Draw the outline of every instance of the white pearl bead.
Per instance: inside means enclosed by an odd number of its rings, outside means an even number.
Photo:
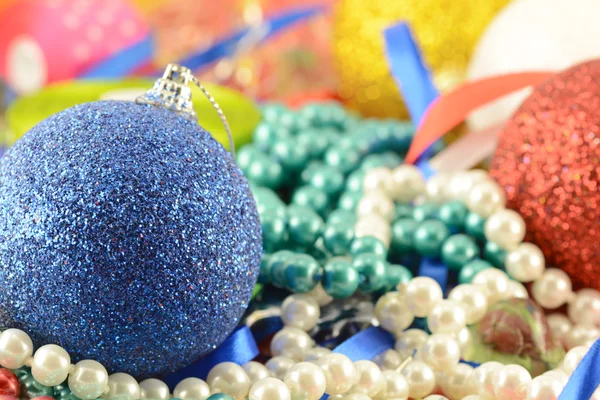
[[[581,346],[577,346],[568,351],[565,356],[563,360],[562,367],[565,372],[569,375],[571,375],[585,355],[586,355],[589,350],[587,347]]]
[[[168,386],[163,382],[157,379],[150,378],[143,381],[139,384],[140,392],[140,398],[150,400],[167,400],[170,398],[170,394]]]
[[[469,210],[485,218],[489,217],[498,210],[502,209],[505,205],[505,195],[503,189],[495,182],[489,179],[474,184],[466,200],[466,203]]]
[[[466,326],[466,313],[462,306],[457,302],[450,300],[442,300],[433,307],[427,319],[428,327],[432,333],[442,333],[453,334],[457,333]]]
[[[69,354],[61,347],[56,345],[46,345],[39,348],[34,355],[31,370],[33,376],[40,384],[47,386],[55,386],[60,384],[66,380],[71,366]]]
[[[316,300],[318,304],[322,307],[327,305],[331,303],[333,301],[333,297],[329,296],[325,290],[324,289],[321,283],[319,282],[311,291],[307,293],[308,296]]]
[[[547,321],[550,329],[554,337],[560,340],[562,340],[572,327],[571,323],[567,317],[561,314],[555,313],[547,316]]]
[[[572,290],[571,281],[567,274],[556,268],[549,268],[544,273],[532,286],[532,294],[535,301],[543,307],[549,309],[554,309],[560,307],[568,301],[572,294]]]
[[[414,320],[414,316],[406,306],[406,302],[404,296],[398,292],[389,292],[384,295],[377,301],[374,313],[382,328],[393,333],[402,331],[410,326]]]
[[[568,314],[570,319],[577,324],[588,324],[593,326],[600,327],[600,292],[593,289],[582,289],[576,293],[576,296],[572,302],[568,305]]]
[[[317,346],[308,351],[303,360],[304,361],[316,361],[322,357],[331,353],[331,350],[328,349],[323,347]]]
[[[427,340],[419,353],[419,359],[426,363],[436,371],[446,371],[455,367],[458,363],[460,359],[461,353],[459,345],[455,339],[451,336],[443,334],[432,334]]]
[[[461,284],[452,289],[447,298],[456,302],[463,306],[466,314],[466,324],[472,324],[479,321],[484,316],[487,311],[487,296],[483,289],[474,285],[468,284]]]
[[[512,210],[506,209],[499,209],[490,216],[487,220],[484,227],[484,232],[487,240],[497,244],[504,249],[511,250],[517,247],[523,241],[526,232],[525,223],[520,214]]]
[[[350,390],[357,381],[357,372],[354,363],[346,355],[333,353],[316,360],[316,364],[320,367],[324,374],[326,381],[326,393],[333,395],[343,394]]]
[[[417,317],[427,317],[432,309],[438,302],[442,300],[443,296],[442,290],[437,282],[431,278],[427,277],[416,277],[407,284],[405,292],[406,298],[406,304],[411,312]]]
[[[393,201],[389,199],[385,193],[381,191],[372,191],[363,195],[363,196],[359,201],[356,208],[357,217],[365,217],[374,214],[379,215],[389,222],[391,222],[394,216],[395,209]]]
[[[252,384],[264,378],[272,376],[267,367],[260,363],[254,361],[250,361],[242,366],[242,367],[248,376],[250,380],[251,384]],[[175,396],[178,397],[180,396]]]
[[[285,328],[276,333],[272,340],[270,345],[271,353],[275,356],[284,356],[289,357],[297,361],[299,361],[303,359],[305,355],[312,346],[313,342],[309,335],[305,332],[297,328],[289,327],[285,327]]]
[[[425,190],[425,184],[424,179],[419,169],[412,165],[408,165],[404,164],[395,168],[392,173],[392,179],[387,186],[386,192],[395,200],[403,203],[407,203],[413,200]]]
[[[531,381],[528,387],[526,396],[526,400],[543,400],[554,399],[558,398],[564,387],[564,383],[562,381],[554,379],[554,377],[550,376],[546,376],[542,375],[535,378]]]
[[[530,374],[524,367],[517,365],[506,365],[498,371],[493,382],[494,392],[498,399],[508,399],[521,400],[525,398],[528,384],[532,379]]]
[[[447,199],[446,190],[447,184],[449,177],[445,174],[436,174],[429,178],[426,183],[425,194],[428,201],[434,203],[439,204],[444,203]]]
[[[374,191],[381,191],[385,192],[386,188],[389,183],[393,178],[391,169],[384,167],[379,167],[368,170],[365,174],[363,179],[362,184],[363,193],[368,193]]]
[[[106,400],[135,400],[140,399],[141,396],[139,384],[132,376],[125,373],[116,373],[109,376],[108,381],[108,393],[102,397]],[[176,396],[184,400],[189,400],[180,396]]]
[[[508,290],[509,280],[508,276],[500,270],[493,268],[488,268],[477,273],[473,279],[472,283],[477,286],[481,287],[486,293],[488,301],[488,307],[506,298],[509,294]]]
[[[458,364],[450,371],[448,376],[440,382],[443,393],[453,399],[461,399],[472,393],[471,390],[469,380],[470,376],[474,368],[466,364]]]
[[[306,295],[296,294],[286,298],[282,304],[282,312],[281,319],[285,325],[301,329],[301,330],[308,331],[315,327],[320,316],[320,308],[316,300]]]
[[[462,358],[469,359],[473,350],[472,348],[473,340],[471,332],[469,328],[465,327],[455,335],[455,337],[459,345]]]
[[[416,398],[421,398],[431,394],[435,387],[436,383],[436,378],[434,373],[430,366],[423,362],[415,360],[409,363],[402,369],[401,373],[406,379],[409,385],[409,397]]]
[[[395,370],[401,365],[405,358],[401,358],[399,354],[396,350],[390,349],[375,357],[373,360],[383,371],[388,370]]]
[[[508,253],[505,260],[505,266],[509,275],[521,282],[530,282],[539,279],[543,274],[545,267],[545,258],[539,247],[531,243],[521,243],[518,247]]]
[[[465,397],[461,400],[488,400],[490,399],[485,399],[478,395],[470,395]]]
[[[173,397],[183,400],[205,400],[211,395],[209,386],[206,382],[198,378],[190,377],[192,378],[187,378],[179,382],[176,386],[173,393]]]
[[[388,399],[393,399],[398,400],[407,399],[409,394],[409,386],[407,381],[405,377],[399,373],[395,371],[391,370],[386,370],[388,371],[383,371],[383,375],[386,382],[386,387],[385,396],[379,396]]]
[[[253,384],[249,393],[249,400],[291,400],[291,396],[290,391],[286,385],[282,381],[275,378],[268,377],[260,380]]]
[[[515,298],[528,299],[529,297],[527,290],[524,285],[517,281],[511,280],[509,280],[508,287],[508,294],[507,298]]]
[[[101,396],[107,388],[108,382],[108,373],[104,366],[97,362],[92,360],[82,360],[75,365],[68,378],[68,384],[70,389],[75,396],[83,400],[95,399]]]
[[[495,398],[493,383],[496,375],[503,366],[503,365],[497,362],[487,362],[474,369],[470,378],[471,387],[477,389],[474,391],[484,398],[489,397]]]
[[[373,236],[380,240],[385,246],[389,248],[391,237],[391,228],[389,222],[378,214],[372,214],[367,216],[363,216],[358,219],[355,225],[355,237],[360,238],[358,237]]]
[[[347,393],[349,394],[340,395],[332,397],[332,400],[372,400],[370,397],[361,393]]]
[[[380,369],[376,364],[371,361],[366,360],[362,360],[354,363],[357,375],[357,379],[355,384],[350,391],[355,392],[359,392],[371,397],[374,397],[381,393],[385,393],[386,387],[386,382]]]
[[[7,329],[0,334],[0,365],[9,369],[17,369],[22,367],[25,363],[25,361],[31,357],[33,353],[33,344],[28,334],[18,329]]]
[[[588,341],[597,339],[598,331],[593,328],[590,328],[586,326],[579,325],[575,325],[569,330],[563,338],[563,343],[566,349],[569,350],[577,346],[585,345]]]
[[[395,349],[403,360],[409,357],[412,357],[414,353],[420,351],[423,345],[426,341],[429,336],[426,332],[420,329],[408,329],[399,335],[395,343]]]
[[[251,383],[250,379],[242,367],[232,362],[223,362],[213,367],[209,373],[206,380],[213,394],[218,393],[224,393],[229,395],[236,400],[245,400],[249,392]]]
[[[322,370],[315,364],[307,362],[300,362],[289,369],[284,378],[284,383],[286,384],[290,391],[292,398],[299,398],[307,400],[319,400],[325,392],[326,384],[325,376]]]
[[[479,170],[472,170],[468,171],[461,171],[454,174],[448,182],[446,189],[446,196],[451,199],[461,200],[465,203],[472,188],[476,183],[491,179],[490,178],[486,171]]]
[[[268,369],[272,376],[282,380],[289,369],[296,364],[294,360],[288,357],[280,356],[276,356],[269,359],[264,366]]]
[[[448,398],[442,395],[437,395],[438,394],[434,395],[430,395],[424,398],[423,400],[449,400]]]

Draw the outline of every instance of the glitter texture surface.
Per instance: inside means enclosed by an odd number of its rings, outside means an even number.
[[[536,89],[509,121],[500,137],[490,173],[507,191],[508,207],[518,210],[526,220],[530,240],[536,243],[544,252],[548,265],[556,265],[569,274],[576,288],[584,286],[600,289],[600,251],[598,244],[600,229],[600,61],[596,60],[576,66],[553,77]]]
[[[496,14],[507,4],[509,0],[371,0],[341,0],[337,6],[334,18],[333,47],[334,63],[340,79],[339,93],[351,108],[359,110],[362,114],[370,116],[407,118],[408,114],[389,69],[388,61],[384,51],[383,30],[400,21],[407,21],[422,51],[427,65],[431,67],[436,85],[442,91],[450,89],[463,80],[466,73],[467,64],[481,34]]]
[[[29,333],[36,345],[56,343],[68,350],[74,361],[86,358],[99,361],[111,372],[127,372],[138,378],[161,375],[194,362],[220,344],[234,328],[246,307],[256,280],[262,251],[261,230],[256,207],[246,180],[225,149],[197,125],[163,109],[117,101],[104,101],[81,105],[52,116],[35,127],[13,146],[0,161],[0,305],[0,326],[18,327]]]

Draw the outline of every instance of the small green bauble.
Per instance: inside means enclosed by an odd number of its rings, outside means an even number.
[[[329,200],[327,195],[324,191],[312,186],[304,186],[296,190],[292,198],[292,204],[309,207],[319,214],[319,215],[324,216],[329,206]]]
[[[323,231],[324,225],[323,219],[314,211],[308,207],[296,206],[290,206],[287,211],[288,213],[288,232],[290,241],[298,245],[307,247],[313,245]]]
[[[296,293],[305,293],[311,291],[316,285],[320,278],[320,265],[312,256],[305,254],[295,254],[286,266],[284,273],[284,287]]]
[[[339,222],[331,224],[326,224],[323,235],[323,243],[326,249],[336,256],[348,254],[351,245],[354,238],[354,224],[350,221],[346,222]]]
[[[391,250],[396,254],[406,254],[412,252],[414,249],[414,234],[419,225],[419,223],[412,218],[400,218],[395,221],[392,226],[392,231]]]
[[[333,258],[325,265],[322,283],[324,289],[331,297],[338,298],[346,298],[354,294],[359,285],[359,275],[358,273],[351,263],[342,258]]]
[[[414,241],[414,247],[422,256],[429,257],[439,257],[443,242],[449,237],[450,233],[445,224],[437,220],[427,220],[420,223],[414,233],[413,239]]]
[[[462,267],[459,273],[459,283],[464,284],[471,283],[476,274],[481,271],[490,268],[494,268],[491,264],[483,260],[476,259],[468,263]]]
[[[438,210],[438,206],[433,203],[424,203],[413,208],[413,218],[418,222],[422,222],[429,219],[435,218],[437,214]]]
[[[459,231],[463,229],[467,216],[469,212],[467,208],[462,201],[451,201],[444,204],[439,208],[438,215],[438,219],[443,222],[451,229],[457,230]]]
[[[365,237],[355,238],[353,242],[350,249],[350,255],[354,257],[360,254],[367,253],[371,253],[379,255],[381,258],[386,259],[387,257],[387,249],[381,241],[375,237],[371,236],[363,236]]]
[[[479,248],[475,242],[470,236],[462,234],[457,234],[449,237],[443,244],[441,254],[443,262],[452,270],[458,270],[479,255]]]
[[[354,257],[352,264],[359,274],[361,278],[361,281],[358,288],[364,293],[372,293],[384,287],[385,283],[387,262],[378,255],[373,253],[364,253]]]
[[[484,249],[484,258],[497,268],[504,269],[505,267],[505,260],[507,255],[507,251],[502,248],[494,242],[486,242]]]
[[[486,219],[475,213],[469,213],[465,220],[465,229],[466,233],[473,237],[480,242],[484,242],[486,239],[484,230]]]

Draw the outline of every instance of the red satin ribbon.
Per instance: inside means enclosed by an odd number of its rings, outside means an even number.
[[[537,72],[516,73],[492,77],[466,83],[451,92],[441,95],[430,105],[415,135],[405,160],[406,163],[414,163],[417,159],[429,146],[463,121],[469,113],[482,106],[505,95],[529,86],[537,86],[555,73],[541,71]]]

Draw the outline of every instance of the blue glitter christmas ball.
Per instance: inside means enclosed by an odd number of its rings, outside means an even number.
[[[119,101],[101,101],[74,107],[44,120],[17,142],[0,161],[0,326],[18,327],[29,333],[37,346],[52,343],[62,345],[74,360],[95,359],[112,372],[127,372],[138,378],[162,375],[194,362],[218,346],[232,332],[246,308],[257,278],[262,250],[261,231],[257,210],[246,180],[226,150],[198,125],[162,108]]]

